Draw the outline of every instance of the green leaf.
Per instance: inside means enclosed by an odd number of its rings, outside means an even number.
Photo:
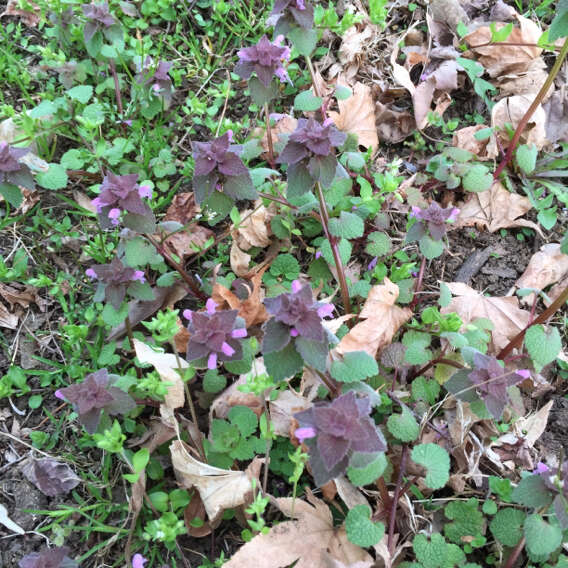
[[[428,348],[431,341],[431,336],[427,333],[411,330],[403,336],[402,343],[406,346],[405,361],[406,362],[412,365],[422,365],[431,360],[432,355]]]
[[[29,112],[29,116],[33,118],[40,118],[46,116],[52,115],[56,113],[59,107],[51,101],[47,100],[43,100],[43,101]]]
[[[556,206],[549,208],[540,210],[537,215],[537,219],[540,224],[547,230],[551,230],[555,225],[558,219],[556,211]]]
[[[125,247],[125,256],[126,264],[131,267],[134,268],[160,262],[161,258],[157,253],[155,247],[143,238],[141,237],[136,237],[127,241]]]
[[[314,111],[318,110],[321,106],[323,101],[321,97],[318,97],[313,94],[311,90],[308,89],[301,92],[295,97],[294,102],[294,109],[301,111]]]
[[[343,360],[333,361],[330,371],[333,378],[341,382],[350,383],[366,379],[365,378],[374,376],[378,374],[378,366],[376,360],[367,353],[363,351],[353,351],[345,353]]]
[[[36,394],[37,395],[32,395],[28,400],[28,404],[29,408],[34,409],[36,409],[40,407],[43,401],[43,399],[42,395]]]
[[[383,451],[377,454],[368,454],[355,452],[351,458],[347,470],[347,474],[351,482],[357,486],[364,486],[372,483],[382,476],[387,466],[387,460]]]
[[[443,568],[448,554],[448,545],[441,534],[435,533],[431,535],[430,541],[424,534],[417,534],[414,538],[413,543],[413,547],[417,560],[422,564],[423,568]]]
[[[544,520],[539,514],[532,514],[526,520],[524,526],[524,533],[526,541],[526,545],[528,550],[531,554],[538,555],[548,556],[562,544],[562,529],[557,525],[553,525]]]
[[[568,0],[559,0],[559,1],[556,7],[556,14],[550,25],[548,38],[550,42],[554,42],[559,38],[568,36]]]
[[[426,468],[427,471],[425,479],[425,484],[432,489],[439,489],[445,486],[449,479],[450,459],[446,450],[440,446],[434,443],[428,443],[415,446],[411,455],[413,461],[418,464]]]
[[[227,379],[224,375],[220,375],[217,369],[211,369],[206,372],[203,378],[203,390],[208,393],[216,393],[220,392],[225,389],[227,383]]]
[[[237,426],[242,436],[246,438],[253,434],[256,430],[258,426],[258,419],[255,413],[247,406],[238,405],[232,407],[228,413],[228,417],[231,422]]]
[[[17,208],[20,206],[23,200],[23,196],[21,190],[15,185],[8,183],[0,183],[0,193],[4,198],[12,207]]]
[[[391,414],[387,421],[387,428],[394,437],[403,442],[410,442],[417,439],[420,431],[418,423],[408,408],[404,405],[402,405],[402,414]]]
[[[53,164],[49,164],[49,168],[47,172],[41,172],[36,175],[36,181],[43,188],[52,190],[65,188],[67,186],[68,180],[67,174],[65,168],[59,164]]]
[[[85,104],[89,101],[93,94],[93,87],[90,85],[79,85],[74,87],[67,91],[68,96],[72,99],[84,104]]]
[[[150,453],[148,448],[142,448],[136,452],[132,457],[132,465],[135,472],[139,473],[143,471],[148,463],[150,458]]]
[[[277,256],[274,260],[270,268],[270,273],[275,276],[284,276],[287,280],[291,281],[297,278],[300,272],[300,266],[295,257],[290,254],[286,253]]]
[[[376,523],[370,520],[371,510],[367,505],[361,504],[350,509],[345,520],[345,528],[348,540],[354,544],[363,547],[369,547],[378,543],[382,538],[384,534],[385,528],[384,524],[380,522]]]
[[[498,511],[494,518],[490,524],[490,530],[493,535],[499,542],[505,546],[513,547],[517,545],[519,541],[523,536],[522,527],[526,517],[526,513],[518,509],[508,507]]]
[[[156,509],[160,512],[166,512],[168,509],[168,494],[162,491],[154,491],[148,495],[152,503]]]
[[[548,506],[552,502],[552,498],[546,486],[542,477],[538,475],[529,475],[523,478],[513,490],[511,498],[514,502],[531,508],[539,508]]]
[[[342,85],[338,85],[336,88],[335,92],[335,96],[337,100],[345,100],[352,96],[353,92],[352,91],[349,87]]]
[[[550,326],[546,329],[541,325],[533,325],[526,331],[524,342],[528,352],[535,365],[536,370],[539,371],[546,365],[554,361],[559,354],[562,348],[562,342],[560,334],[557,328]]]
[[[121,324],[125,319],[128,314],[128,304],[124,301],[119,310],[115,310],[111,304],[106,304],[101,315],[104,322],[112,327],[115,327]]]
[[[453,542],[459,545],[469,541],[466,537],[476,538],[482,534],[484,523],[484,516],[478,508],[478,499],[472,498],[466,501],[452,501],[445,507],[444,512],[445,516],[454,522],[449,523],[444,526],[444,532],[449,541]]]
[[[251,97],[256,104],[261,107],[266,103],[268,103],[278,95],[278,86],[274,80],[269,84],[268,88],[255,77],[250,78],[248,85]]]
[[[287,35],[290,40],[300,55],[307,56],[311,55],[317,44],[317,31],[314,29],[307,30],[299,26],[291,29]]]
[[[431,406],[437,401],[440,390],[440,386],[438,382],[433,380],[429,380],[422,376],[418,376],[411,384],[412,396],[415,401],[422,400]]]
[[[264,361],[268,373],[276,382],[287,378],[293,377],[297,373],[303,369],[304,362],[302,358],[296,350],[292,341],[285,348],[280,351],[276,351],[264,354]]]
[[[446,307],[450,304],[452,297],[450,289],[446,283],[442,282],[440,284],[440,294],[438,302],[441,308]]]
[[[503,42],[507,40],[511,33],[513,29],[513,23],[511,22],[507,24],[502,26],[499,30],[497,30],[495,21],[490,23],[491,38],[491,42]]]
[[[444,248],[444,244],[442,240],[433,240],[430,236],[426,235],[419,239],[419,246],[421,253],[425,256],[427,260],[431,260],[440,256],[443,252]]]
[[[340,239],[338,246],[340,259],[343,266],[346,266],[348,262],[351,255],[352,247],[350,242],[345,239]],[[322,242],[320,247],[323,257],[331,266],[335,266],[335,262],[329,241],[327,239]]]
[[[518,147],[516,151],[516,159],[517,163],[520,168],[524,173],[529,174],[534,171],[536,166],[536,162],[538,151],[535,144],[528,145],[524,144]]]
[[[360,216],[353,213],[342,211],[339,218],[333,218],[329,220],[329,230],[332,235],[348,239],[357,238],[362,236],[364,232],[364,223]]]
[[[481,192],[488,190],[491,186],[493,182],[493,177],[486,166],[479,164],[475,164],[469,168],[462,180],[463,187],[466,191]]]
[[[385,233],[377,231],[374,231],[368,235],[368,243],[365,249],[366,253],[372,256],[376,256],[380,257],[386,255],[390,251],[391,247],[391,241],[389,236]]]

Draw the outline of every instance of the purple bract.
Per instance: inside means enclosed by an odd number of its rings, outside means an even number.
[[[114,17],[110,14],[108,2],[98,4],[94,3],[82,5],[83,14],[88,20],[84,28],[84,38],[85,42],[89,42],[98,30],[107,28],[117,23]]]
[[[432,239],[438,241],[442,239],[446,233],[448,223],[453,223],[459,214],[460,210],[454,207],[442,208],[436,202],[432,202],[425,210],[416,206],[412,207],[411,216],[416,218],[419,221],[411,228],[413,240],[417,240],[429,232]]]
[[[276,0],[274,4],[273,9],[267,23],[269,25],[273,25],[279,28],[284,26],[288,29],[295,26],[299,26],[307,30],[313,28],[313,20],[314,12],[313,7],[304,0]]]
[[[242,49],[238,51],[239,62],[235,68],[235,73],[244,79],[249,79],[254,71],[258,78],[263,85],[268,88],[274,76],[283,81],[291,82],[282,63],[290,58],[290,48],[280,46],[283,37],[279,36],[275,42],[270,42],[266,36],[262,36],[258,43],[254,46]]]
[[[63,565],[66,568],[71,568],[79,566],[76,562],[67,556],[70,551],[69,547],[58,547],[50,549],[45,548],[38,553],[32,553],[25,556],[18,563],[19,568],[61,568]]]
[[[34,181],[28,167],[20,163],[20,158],[29,153],[29,148],[21,148],[13,147],[5,142],[0,142],[0,183],[8,183],[25,187],[29,189],[34,189]]]

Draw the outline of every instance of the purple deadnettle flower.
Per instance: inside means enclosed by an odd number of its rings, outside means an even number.
[[[87,375],[83,382],[56,391],[55,396],[72,404],[80,422],[91,435],[95,432],[99,424],[102,410],[104,410],[110,414],[125,414],[132,410],[137,405],[127,393],[111,385],[118,377],[109,374],[106,368]]]
[[[13,147],[5,142],[0,141],[0,183],[12,184],[18,186],[22,186],[28,189],[34,189],[35,185],[32,175],[28,167],[20,162],[20,159],[29,152],[29,148],[21,148]]]
[[[37,552],[32,553],[25,556],[18,563],[19,568],[74,568],[78,567],[78,563],[67,556],[70,551],[69,547],[56,547],[51,549],[45,548]]]
[[[98,4],[94,3],[82,5],[83,14],[88,20],[84,28],[84,40],[87,44],[91,40],[97,31],[107,28],[117,23],[114,17],[110,14],[108,2]]]
[[[334,309],[333,304],[327,303],[314,302],[311,288],[309,284],[303,285],[296,279],[292,284],[292,293],[285,293],[272,298],[266,298],[264,302],[266,309],[273,317],[267,321],[264,328],[265,332],[263,343],[263,353],[269,353],[273,351],[280,351],[286,347],[292,338],[300,337],[307,340],[322,343],[327,339],[326,332],[322,324],[322,318],[330,316]]]
[[[291,83],[288,75],[282,63],[290,58],[290,48],[286,47],[280,47],[284,36],[278,36],[275,42],[272,42],[264,35],[255,46],[242,49],[238,51],[239,62],[235,68],[235,73],[244,79],[249,79],[254,71],[260,81],[267,89],[275,75],[282,82],[286,81]]]
[[[171,78],[169,73],[174,63],[163,60],[158,62],[157,67],[154,63],[154,59],[149,56],[145,59],[143,64],[137,63],[137,74],[135,77],[136,82],[152,89],[152,92],[161,96],[169,103],[173,92],[173,87]]]
[[[202,312],[193,312],[187,309],[182,314],[190,321],[188,328],[191,335],[187,347],[187,360],[192,361],[207,358],[207,367],[215,370],[218,361],[239,361],[243,355],[241,340],[248,335],[242,319],[237,317],[239,310],[216,310],[216,303],[210,298],[206,303],[206,310]]]
[[[267,21],[267,25],[274,25],[278,33],[286,33],[289,29],[299,26],[307,30],[312,29],[314,12],[313,7],[304,0],[275,0],[274,6],[270,16]]]
[[[425,209],[415,206],[412,207],[411,216],[419,220],[411,228],[408,233],[407,241],[414,240],[418,240],[429,232],[432,239],[438,241],[442,239],[446,233],[448,223],[453,223],[459,214],[460,210],[454,207],[442,208],[434,201]]]
[[[100,187],[100,195],[91,201],[97,210],[102,228],[110,228],[118,225],[124,213],[149,219],[154,219],[152,211],[148,204],[141,200],[151,196],[151,189],[147,186],[141,186],[137,185],[138,174],[116,175],[111,172],[107,172]],[[127,226],[133,218],[125,220]]]
[[[309,447],[310,464],[316,484],[320,486],[345,472],[353,452],[366,453],[384,452],[387,446],[382,434],[370,416],[371,406],[369,398],[357,398],[353,390],[329,402],[316,403],[312,408],[294,415],[300,426],[296,431],[296,437],[299,432],[303,442]]]
[[[321,123],[313,118],[307,119],[300,118],[296,128],[289,137],[286,145],[278,157],[277,162],[288,164],[288,180],[289,190],[292,185],[297,186],[296,190],[302,193],[309,191],[311,187],[305,183],[306,174],[314,180],[321,182],[324,187],[328,187],[334,179],[337,166],[337,159],[335,155],[334,148],[341,146],[346,140],[346,134],[338,130],[329,119]]]
[[[210,197],[215,190],[222,191],[234,200],[241,199],[254,199],[257,195],[252,183],[249,172],[237,153],[241,148],[231,144],[232,132],[228,131],[220,137],[208,142],[192,142],[193,154],[195,162],[193,184],[196,200],[198,204]]]
[[[116,310],[119,310],[125,297],[129,287],[134,283],[138,282],[142,284],[146,283],[144,272],[124,265],[118,257],[114,257],[111,263],[102,265],[94,265],[86,270],[85,274],[89,277],[99,281],[99,285],[93,299],[97,301],[107,300]]]
[[[144,565],[149,561],[140,554],[138,553],[132,557],[132,568],[144,568]]]

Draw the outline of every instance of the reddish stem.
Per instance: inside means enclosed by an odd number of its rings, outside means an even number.
[[[390,513],[388,537],[388,549],[391,556],[392,557],[394,553],[394,535],[396,520],[396,512],[402,486],[402,482],[405,470],[408,451],[408,447],[405,443],[402,448],[402,452],[397,481],[391,507]]]

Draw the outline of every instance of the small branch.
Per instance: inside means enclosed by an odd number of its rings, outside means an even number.
[[[123,122],[124,117],[123,110],[122,100],[121,95],[119,81],[114,60],[113,59],[109,59],[110,70],[113,77],[114,82],[115,94],[119,115],[121,120],[120,125],[123,135],[125,132],[125,126]]]
[[[401,490],[404,473],[406,467],[406,463],[408,451],[408,447],[405,443],[403,446],[397,481],[390,511],[389,527],[388,534],[388,549],[391,556],[392,557],[394,553],[394,535],[396,520],[396,514],[397,506]]]
[[[568,37],[567,37],[555,62],[546,80],[535,97],[532,103],[523,116],[516,129],[513,137],[508,147],[506,155],[493,174],[493,179],[497,180],[505,168],[511,160],[515,149],[523,132],[532,116],[548,91],[561,68],[562,64],[568,53]]]
[[[426,257],[422,255],[422,258],[418,276],[415,286],[414,292],[414,296],[409,306],[411,310],[416,306],[419,300],[418,293],[422,288],[423,281],[426,263]]]
[[[503,568],[511,568],[513,567],[521,552],[524,547],[525,543],[525,537],[522,537],[518,544],[515,547],[508,558],[506,563]]]
[[[337,275],[337,279],[340,287],[342,299],[344,306],[345,313],[348,314],[352,313],[348,287],[336,239],[331,234],[329,230],[329,217],[323,191],[319,182],[316,182],[316,192],[318,197],[320,209],[320,214],[324,233],[330,244],[336,267]]]
[[[269,110],[268,101],[264,105],[264,109],[266,129],[267,140],[268,148],[268,161],[272,170],[275,167],[274,154],[272,134],[271,130],[269,114]]]

